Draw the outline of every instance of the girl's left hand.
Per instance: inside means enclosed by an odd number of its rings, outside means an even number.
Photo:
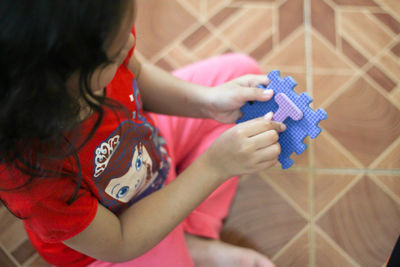
[[[248,101],[267,101],[271,99],[274,91],[257,88],[257,85],[261,84],[266,85],[270,82],[266,75],[245,75],[218,86],[212,88],[207,92],[206,103],[206,113],[208,117],[223,123],[235,123],[242,115],[240,108]]]

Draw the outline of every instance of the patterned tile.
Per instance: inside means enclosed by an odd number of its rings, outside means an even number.
[[[292,37],[287,39],[279,46],[273,49],[273,53],[269,55],[265,58],[261,60],[261,64],[267,66],[271,68],[279,69],[283,71],[293,68],[305,70],[305,61],[306,63],[305,54],[305,47],[304,30],[300,29],[290,36]]]
[[[222,239],[230,243],[255,249],[271,257],[275,254],[306,225],[306,220],[301,216],[270,186],[259,177],[250,177],[240,182],[238,194],[236,196],[222,233]]]
[[[35,254],[36,250],[35,249],[30,242],[29,239],[26,239],[19,247],[12,252],[13,257],[21,264],[22,264]]]
[[[169,43],[181,36],[183,32],[196,22],[197,20],[176,1],[164,0],[138,0],[138,7],[136,23],[137,31],[137,48],[145,57],[150,59],[161,50]],[[169,14],[179,14],[179,16],[172,16]]]
[[[337,143],[337,141],[325,131],[322,131],[319,137],[314,141],[313,140],[314,148],[313,167],[318,168],[342,169],[349,168],[359,168],[363,165],[356,159],[352,155],[346,148]],[[323,125],[323,123],[320,124]]]
[[[394,194],[400,201],[400,175],[385,176],[379,175],[375,178],[378,180],[383,184],[387,187],[386,188]]]
[[[316,173],[314,175],[313,186],[314,200],[313,205],[314,205],[313,209],[316,216],[332,202],[338,195],[356,179],[356,175],[346,175],[330,174],[326,174]]]
[[[330,267],[345,266],[355,266],[352,261],[345,257],[342,252],[338,251],[334,244],[331,243],[318,232],[315,232],[315,265],[318,266]]]
[[[311,0],[311,18],[312,26],[323,36],[330,42],[334,45],[336,45],[336,32],[335,15],[335,11],[333,7],[323,0]]]
[[[234,47],[242,51],[249,51],[253,44],[259,42],[265,35],[269,36],[272,31],[272,10],[269,8],[264,8],[257,7],[253,8],[243,8],[239,15],[227,25],[223,28],[221,33],[225,38],[229,42],[234,45]]]
[[[262,175],[265,179],[276,186],[280,190],[285,193],[287,197],[291,199],[307,214],[309,213],[309,176],[307,172],[297,172],[289,170],[284,172],[281,171],[267,172],[262,173]]]
[[[329,73],[321,74],[317,74],[317,70],[316,73],[312,75],[313,89],[313,96],[314,102],[313,100],[314,107],[322,107],[325,102],[330,99],[332,95],[339,91],[343,90],[348,84],[348,83],[354,76],[350,74],[333,74]]]
[[[0,242],[9,252],[13,251],[26,239],[26,235],[21,221],[16,219],[11,213],[9,213],[7,209],[3,208],[0,211]]]
[[[282,41],[292,33],[299,27],[302,25],[304,20],[303,15],[303,1],[293,0],[288,0],[279,6],[278,17],[279,15],[279,40]]]
[[[382,266],[386,260],[392,249],[392,245],[400,233],[400,226],[398,218],[400,217],[400,206],[396,203],[374,183],[368,177],[364,177],[346,194],[332,207],[324,215],[317,223],[327,234],[361,266]]]
[[[278,266],[309,266],[310,262],[310,246],[309,231],[305,231],[287,248],[278,257],[274,258],[274,263]]]
[[[9,255],[0,247],[0,266],[15,267],[19,266],[18,265],[10,259]]]
[[[346,40],[361,51],[368,57],[375,56],[381,51],[385,49],[390,43],[394,39],[395,35],[391,32],[387,31],[381,27],[377,19],[369,15],[362,12],[354,11],[348,11],[342,10],[339,14],[339,30],[343,35]]]
[[[326,108],[330,118],[323,125],[329,132],[333,136],[360,161],[367,166],[391,144],[400,134],[400,110],[392,105],[389,101],[375,90],[365,79],[361,78],[355,82],[342,94],[332,103]]]

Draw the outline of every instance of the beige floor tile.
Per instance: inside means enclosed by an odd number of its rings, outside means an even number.
[[[318,221],[318,225],[344,250],[361,266],[382,266],[386,260],[392,249],[395,241],[400,233],[400,224],[398,219],[400,216],[400,206],[396,203],[373,182],[368,177],[364,177],[332,207]]]
[[[255,249],[271,257],[273,256],[290,240],[302,229],[306,226],[306,220],[295,211],[275,190],[259,177],[254,176],[240,182],[239,191],[236,196],[222,233],[222,239],[234,244]]]
[[[310,246],[309,231],[305,231],[287,248],[286,248],[284,252],[279,255],[278,257],[274,258],[274,263],[278,266],[286,267],[295,266],[310,266]]]
[[[326,108],[330,118],[324,122],[324,126],[334,138],[338,141],[359,160],[366,166],[373,162],[375,158],[381,154],[400,134],[400,110],[392,105],[389,101],[380,94],[367,82],[363,79],[359,79],[354,84]]]

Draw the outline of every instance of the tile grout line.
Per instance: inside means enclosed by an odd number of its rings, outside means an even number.
[[[313,219],[313,221],[314,223],[320,219],[326,212],[338,202],[342,199],[342,197],[348,193],[355,185],[359,183],[359,181],[366,175],[362,173],[361,173],[359,174],[353,178],[354,180],[352,181],[346,186],[333,198],[325,205],[325,207],[320,210]]]
[[[303,5],[304,27],[305,54],[306,81],[307,93],[313,98],[313,91],[312,68],[312,37],[311,33],[312,29],[311,20],[311,0],[304,0]],[[316,264],[316,255],[314,229],[314,222],[313,218],[314,214],[313,191],[314,185],[313,181],[313,177],[311,169],[314,165],[313,148],[313,143],[311,140],[309,147],[310,152],[308,155],[309,163],[308,168],[309,170],[307,174],[308,180],[309,221],[310,229],[309,234],[309,266],[314,267]],[[313,107],[313,103],[310,103],[311,107]]]
[[[15,266],[19,267],[21,266],[11,253],[7,250],[1,242],[0,243],[0,250],[4,251],[3,252],[11,262],[15,264]]]
[[[368,178],[375,184],[393,200],[396,204],[400,206],[400,197],[390,189],[390,187],[381,181],[378,176],[371,174],[372,175],[368,175]]]
[[[370,168],[374,168],[378,166],[380,164],[386,159],[387,159],[387,156],[395,150],[400,143],[400,137],[399,137],[393,141],[379,156],[375,158],[375,160],[367,167]]]
[[[338,244],[322,229],[318,226],[316,226],[315,229],[321,237],[322,238],[324,238],[326,242],[332,246],[339,254],[347,260],[354,266],[351,267],[361,267],[356,260],[355,260],[349,255],[347,251],[346,251]]]

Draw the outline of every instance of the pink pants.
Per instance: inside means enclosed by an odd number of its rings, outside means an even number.
[[[222,220],[226,217],[237,186],[237,177],[229,180],[218,188],[177,227],[163,240],[151,250],[139,258],[128,262],[116,264],[98,261],[92,263],[90,267],[104,267],[109,266],[122,267],[135,266],[152,267],[160,266],[187,267],[194,266],[185,243],[184,232],[201,236],[217,239],[222,226]],[[171,182],[175,177],[193,162],[199,155],[203,153],[218,136],[232,125],[224,125],[212,120],[188,118],[151,114],[162,135],[166,140],[171,154],[171,170],[167,182]],[[202,61],[176,71],[173,74],[181,79],[207,86],[215,86],[246,74],[262,74],[257,62],[247,56],[239,54],[228,54]],[[156,228],[158,222],[149,222]]]

